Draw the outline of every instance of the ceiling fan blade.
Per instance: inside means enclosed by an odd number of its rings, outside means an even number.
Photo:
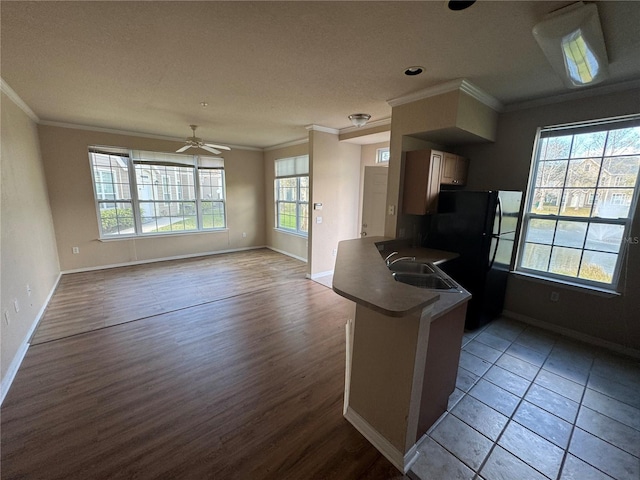
[[[190,149],[191,145],[186,145],[182,147],[176,151],[176,153],[180,153],[186,151],[189,147]]]
[[[217,155],[221,153],[220,151],[205,144],[204,144],[199,147],[202,148],[202,149],[215,154]]]
[[[231,149],[230,147],[221,145],[207,143],[204,145],[206,145],[213,148],[230,151]]]

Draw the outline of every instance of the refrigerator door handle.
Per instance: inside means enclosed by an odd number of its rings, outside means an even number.
[[[499,235],[492,235],[492,238],[496,240],[494,251],[491,257],[491,261],[487,267],[487,271],[491,270],[494,264],[497,254],[499,245],[500,237]]]
[[[487,268],[487,271],[491,270],[494,264],[497,254],[499,245],[500,235],[502,232],[502,220],[503,214],[501,201],[499,197],[497,197],[498,222],[498,233],[492,236],[496,241],[495,248],[493,253],[491,257],[491,260]]]
[[[498,195],[497,199],[498,219],[498,230],[497,235],[501,235],[502,233],[502,224],[503,216],[502,203],[500,198]]]

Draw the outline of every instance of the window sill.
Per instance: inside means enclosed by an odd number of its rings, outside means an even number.
[[[138,240],[148,238],[164,238],[178,236],[184,236],[221,233],[226,233],[230,230],[227,228],[221,228],[223,229],[202,230],[185,232],[181,231],[174,232],[168,233],[154,234],[132,235],[126,235],[115,237],[107,237],[97,238],[101,242],[106,242],[128,240]]]
[[[306,239],[308,238],[308,234],[304,234],[288,230],[275,227],[274,231],[281,233],[287,234],[293,236],[302,238]]]
[[[621,293],[615,290],[572,282],[540,276],[526,272],[516,271],[512,271],[511,274],[539,283],[561,287],[571,290],[609,298],[612,297],[618,297],[622,295]]]

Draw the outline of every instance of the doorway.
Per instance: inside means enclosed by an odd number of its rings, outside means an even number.
[[[362,208],[362,224],[360,232],[361,237],[370,236],[384,236],[388,172],[388,167],[382,166],[366,166],[364,174],[363,199]]]

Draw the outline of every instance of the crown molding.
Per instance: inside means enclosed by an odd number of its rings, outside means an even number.
[[[482,90],[465,79],[456,79],[451,81],[411,93],[403,96],[388,100],[387,102],[391,107],[395,107],[427,98],[458,90],[463,92],[474,98],[489,107],[497,111],[501,111],[504,107],[498,100],[482,91]]]
[[[505,112],[511,112],[560,103],[591,97],[604,95],[636,89],[640,89],[640,79],[637,79],[609,85],[602,85],[577,91],[572,91],[560,94],[511,104],[506,105],[503,110]]]
[[[184,142],[186,137],[176,137],[152,134],[136,132],[107,128],[61,122],[45,120],[37,122],[41,125],[89,131],[129,136],[179,142]],[[238,145],[235,145],[224,143],[233,149],[257,151],[263,151],[262,148]],[[214,140],[202,139],[206,142],[211,142],[222,143]]]
[[[37,123],[40,123],[40,119],[33,111],[6,82],[5,80],[0,77],[0,90],[7,95],[8,98],[17,106],[32,120]]]
[[[291,141],[280,144],[275,145],[268,147],[263,148],[263,151],[271,151],[289,147],[304,144],[308,144],[308,137],[300,139]]]
[[[355,132],[362,132],[363,135],[366,135],[366,131],[369,129],[381,126],[391,125],[391,117],[382,119],[368,122],[363,127],[352,126],[346,127],[339,130],[339,135]]]
[[[460,86],[460,90],[496,111],[500,112],[504,109],[504,105],[498,100],[494,97],[488,94],[467,80],[463,79]]]
[[[338,135],[340,132],[340,130],[323,126],[312,124],[304,127],[309,131],[317,131]]]

